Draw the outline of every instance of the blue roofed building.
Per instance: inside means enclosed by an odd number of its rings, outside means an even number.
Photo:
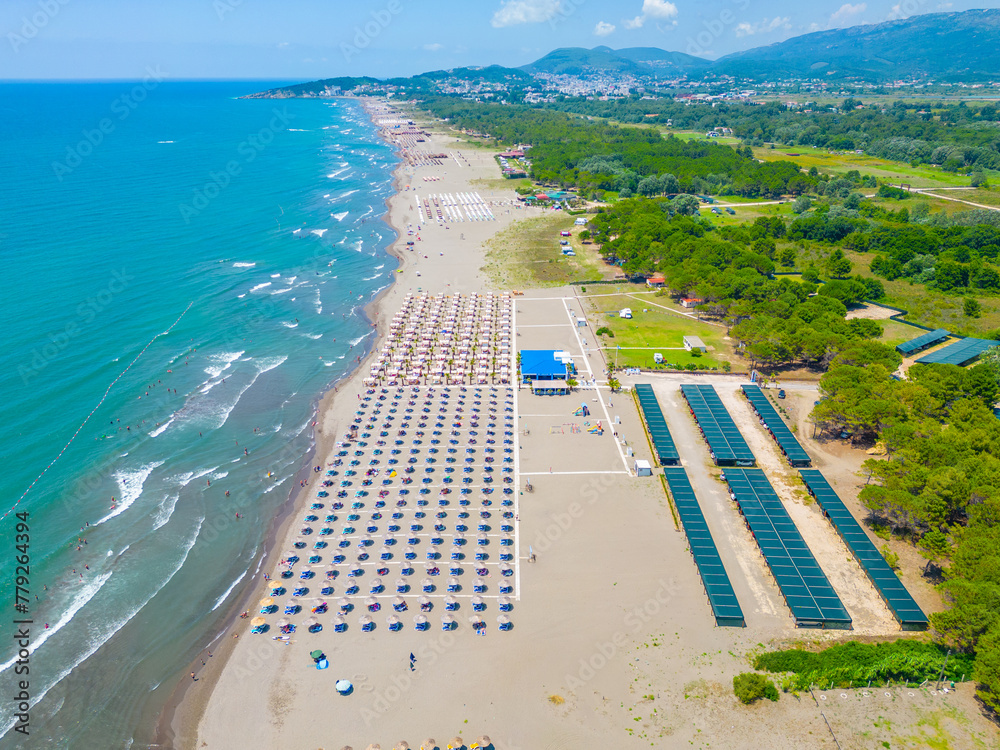
[[[568,392],[567,379],[575,373],[575,369],[571,356],[568,352],[559,350],[520,350],[520,377],[522,383],[530,386],[535,390],[543,388],[547,391],[558,392]]]

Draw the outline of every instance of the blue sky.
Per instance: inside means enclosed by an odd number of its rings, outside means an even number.
[[[173,78],[229,78],[307,80],[345,75],[394,76],[465,65],[522,65],[560,46],[611,47],[653,46],[713,58],[816,30],[876,22],[920,14],[983,7],[982,3],[940,0],[821,0],[804,5],[798,0],[516,0],[299,0],[283,3],[267,0],[3,0],[0,7],[0,79],[140,79],[147,68],[157,68]]]

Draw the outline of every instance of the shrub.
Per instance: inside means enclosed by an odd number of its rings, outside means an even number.
[[[603,326],[598,328],[595,332],[597,336],[605,335],[610,338],[614,338],[614,333],[608,326]]]
[[[926,679],[936,679],[945,663],[946,650],[938,645],[919,641],[899,639],[891,642],[868,644],[851,642],[838,645],[816,652],[793,649],[769,652],[758,655],[753,662],[754,668],[773,673],[793,673],[794,687],[806,690],[810,684],[839,686],[862,685],[869,682],[893,682],[918,683]],[[945,678],[959,680],[962,674],[972,675],[973,656],[954,652],[946,663]]]
[[[741,673],[733,678],[734,695],[744,704],[748,705],[762,698],[766,698],[772,701],[778,701],[779,694],[773,682],[765,676],[757,673]]]

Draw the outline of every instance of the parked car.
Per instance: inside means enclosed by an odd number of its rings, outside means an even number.
[[[786,393],[783,389],[779,389],[778,393],[778,397],[779,399],[783,399],[786,397]]]

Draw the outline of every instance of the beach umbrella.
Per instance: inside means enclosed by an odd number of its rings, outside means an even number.
[[[279,581],[272,581],[268,583],[268,588],[273,591],[274,590],[282,587],[282,583]]]
[[[460,750],[465,747],[466,747],[464,742],[461,737],[456,736],[449,740],[448,745],[449,750]]]
[[[350,606],[351,602],[347,597],[343,597],[338,600],[338,606],[342,608],[346,608]]]
[[[478,596],[474,596],[471,600],[472,605],[475,607],[479,607],[484,606],[485,603],[482,597]]]
[[[482,627],[485,623],[481,615],[476,614],[470,616],[469,619],[470,623],[476,628]]]
[[[333,618],[333,622],[334,626],[342,626],[346,625],[346,619],[342,616],[338,615]]]
[[[366,607],[372,607],[377,605],[377,599],[371,596],[365,599],[365,603]]]
[[[370,582],[370,586],[372,593],[376,592],[382,588],[382,582],[380,578],[375,578]]]
[[[372,624],[373,620],[370,616],[364,615],[366,616],[361,617],[359,621],[360,625],[365,626]]]
[[[309,617],[303,622],[303,626],[309,628],[317,624],[318,620],[314,617]]]
[[[418,602],[421,607],[423,607],[431,604],[431,599],[425,596],[421,596],[418,598]]]
[[[266,620],[263,616],[258,616],[251,619],[250,623],[252,627],[257,627],[261,626],[265,624]]]
[[[456,623],[455,619],[449,615],[445,615],[442,619],[442,624],[444,628],[448,629]]]
[[[393,750],[410,750],[410,746],[405,741],[401,741],[394,746]]]
[[[310,657],[316,660],[323,658],[324,654],[325,653],[321,650],[316,649],[310,653]]]
[[[405,606],[406,603],[402,596],[398,596],[393,599],[393,606],[396,607],[401,606]]]
[[[401,624],[401,620],[395,615],[390,615],[387,619],[387,624],[390,626],[396,626]]]
[[[259,607],[270,607],[275,603],[273,597],[266,597],[259,601]]]
[[[282,618],[278,620],[277,624],[279,628],[281,628],[285,627],[290,624],[290,620],[287,619],[289,618]]]
[[[457,599],[453,596],[445,596],[444,602],[445,601],[446,606],[452,607],[457,605]]]
[[[510,618],[505,615],[499,615],[497,618],[497,622],[501,625],[506,625],[510,623]]]
[[[422,741],[420,750],[437,750],[438,746],[435,740],[431,738]]]
[[[482,735],[476,740],[475,744],[482,748],[487,748],[492,746],[492,742],[490,738],[486,735]]]
[[[512,606],[512,603],[510,598],[506,596],[500,596],[498,599],[498,605],[502,608],[508,608]]]

